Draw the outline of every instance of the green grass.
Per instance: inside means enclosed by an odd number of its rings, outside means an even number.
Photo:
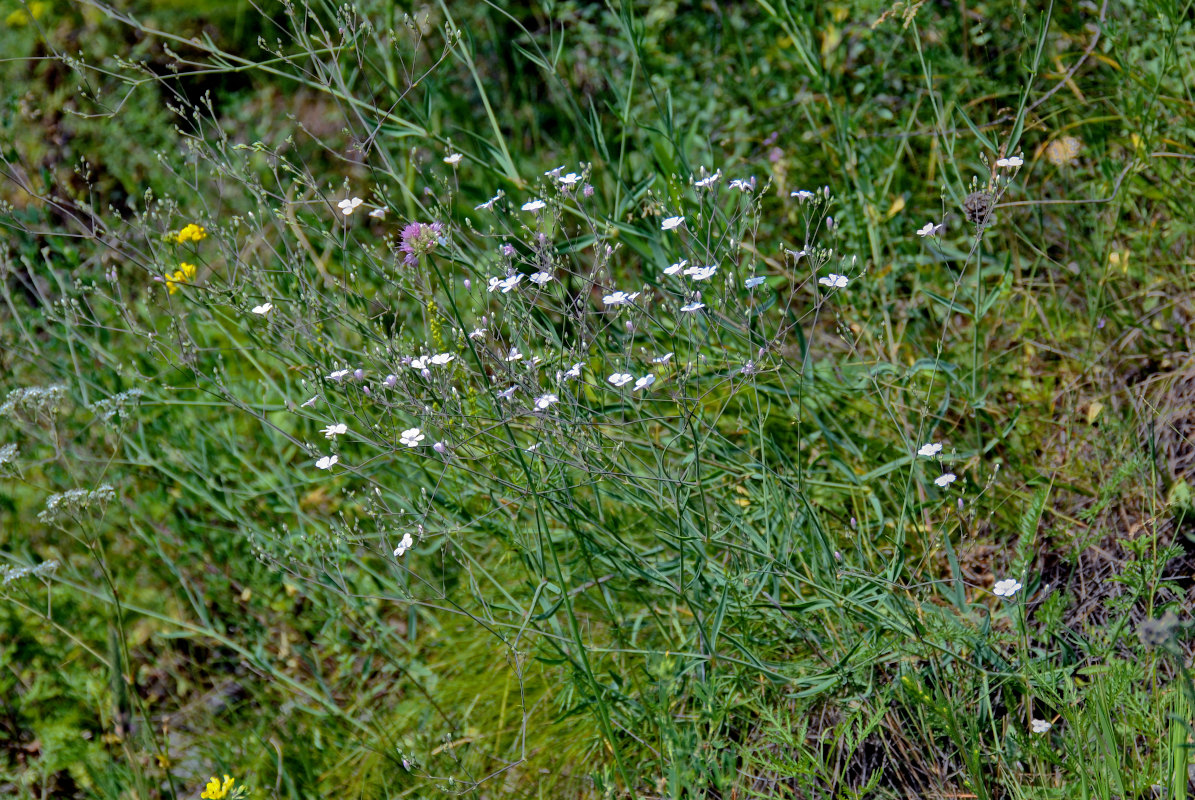
[[[254,797],[767,797],[1186,798],[1192,782],[1190,451],[1192,102],[1191,5],[1156,3],[1031,8],[996,0],[973,6],[846,4],[433,5],[409,13],[385,2],[293,6],[58,3],[25,11],[0,3],[0,223],[0,789],[14,797],[198,798],[212,776],[230,775]],[[985,225],[964,218],[979,192],[996,204]],[[680,261],[719,267],[708,279],[663,271]],[[406,225],[441,223],[411,254]],[[208,236],[180,245],[173,235],[193,222]],[[523,276],[509,292],[487,286],[511,269]],[[639,292],[633,305],[606,305],[613,291]],[[1011,598],[993,593],[1001,578],[1023,584]],[[615,371],[656,382],[612,387]],[[422,372],[409,358],[453,354]],[[365,203],[348,217],[336,205],[355,195]],[[818,283],[831,272],[850,276],[842,289]],[[582,176],[567,192],[549,170]]]

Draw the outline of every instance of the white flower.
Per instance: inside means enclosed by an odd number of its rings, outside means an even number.
[[[514,386],[512,386],[498,393],[497,396],[501,399],[510,400],[517,389],[518,388]]]
[[[443,158],[443,162],[450,165],[455,165],[459,163],[463,158],[462,154],[458,153],[452,153]]]
[[[650,374],[636,380],[635,384],[632,391],[639,391],[648,388],[657,380],[655,375]]]
[[[694,266],[685,270],[685,274],[692,278],[695,281],[701,281],[706,280],[713,276],[717,271],[717,265],[701,266],[703,267]]]
[[[639,296],[639,292],[629,293],[622,291],[616,291],[611,294],[603,297],[603,301],[607,305],[613,306],[631,303],[636,298]]]
[[[412,369],[419,371],[427,369],[428,363],[427,357],[417,357],[412,359],[410,365]]]
[[[455,359],[455,354],[443,353],[431,357],[430,363],[434,365],[441,366],[448,364]]]
[[[341,200],[338,205],[343,215],[348,216],[352,214],[358,207],[362,205],[364,201],[358,197],[354,197]]]
[[[272,303],[268,302],[254,307],[251,310],[253,314],[264,315],[268,314],[274,307]]]
[[[1012,597],[1016,592],[1022,588],[1022,584],[1014,579],[1010,579],[1001,580],[996,582],[993,588],[993,592],[996,596],[1007,597]]]
[[[672,358],[674,354],[671,352],[667,353],[667,354],[653,358],[653,363],[660,364],[667,364]]]
[[[819,283],[828,287],[835,288],[844,288],[848,285],[849,280],[846,276],[833,273],[819,279]]]
[[[535,399],[535,408],[542,411],[547,409],[558,401],[558,395],[551,393],[545,393]]]
[[[737,189],[741,191],[749,191],[754,189],[755,185],[755,179],[753,176],[747,180],[737,179],[730,181],[729,186],[730,188]]]
[[[533,273],[529,278],[529,280],[537,285],[542,287],[552,280],[553,280],[553,276],[549,273],[544,271]]]
[[[327,378],[334,381],[340,381],[346,376],[350,374],[351,370],[347,369],[340,370],[336,370],[328,374]]]
[[[813,192],[805,190],[798,190],[790,193],[790,197],[795,197],[802,202],[813,199],[816,196]]]
[[[488,290],[491,293],[501,285],[504,279],[497,277],[490,277],[487,284]]]
[[[562,165],[552,169],[544,173],[544,177],[558,178],[560,173],[566,166]]]
[[[523,354],[519,350],[517,347],[512,347],[509,352],[509,353],[505,358],[506,362],[511,362],[519,360],[523,358]]]
[[[918,456],[929,457],[933,457],[942,451],[943,446],[939,441],[934,443],[928,443],[921,446],[917,452]]]
[[[501,281],[497,284],[501,287],[503,293],[508,293],[520,283],[523,277],[522,273],[516,273]]]
[[[948,472],[935,479],[934,482],[939,488],[945,488],[957,480],[957,476],[953,473]]]
[[[628,373],[618,373],[616,372],[609,377],[608,380],[611,384],[617,387],[621,387],[633,380],[633,376]]]
[[[766,280],[766,276],[754,276],[745,280],[745,287],[749,289],[755,288],[763,284]]]
[[[542,209],[546,206],[545,202],[537,199],[537,200],[530,201],[522,205],[522,211],[536,212]]]
[[[1052,723],[1045,720],[1032,719],[1031,722],[1031,728],[1033,733],[1039,734],[1043,734],[1049,731],[1052,727]]]
[[[414,543],[410,533],[404,533],[404,534],[398,545],[393,552],[395,557],[400,557],[404,555],[406,551],[412,548]]]
[[[421,433],[420,428],[411,428],[403,431],[400,438],[400,443],[408,447],[417,447],[421,441],[425,439],[425,435]]]
[[[695,181],[694,186],[698,188],[707,188],[717,182],[722,176],[720,169],[713,174],[701,180]]]
[[[681,260],[671,265],[663,270],[666,275],[673,275],[685,269],[688,264],[688,260]]]
[[[1016,156],[1008,158],[997,159],[996,166],[1000,168],[1017,168],[1023,165],[1023,158]]]
[[[705,304],[700,302],[692,302],[681,307],[680,311],[688,313],[697,311],[705,307]]]
[[[559,183],[567,187],[571,187],[580,181],[581,177],[575,173],[571,172],[557,178]]]
[[[580,378],[583,366],[583,363],[576,363],[564,373],[564,377],[569,378]]]
[[[935,224],[932,222],[927,222],[925,226],[917,230],[917,234],[922,237],[934,236],[941,232],[944,226],[943,224]]]
[[[476,328],[469,334],[469,338],[475,340],[479,339],[484,338],[487,332],[487,328]]]
[[[673,230],[681,226],[684,222],[684,218],[680,216],[673,216],[663,219],[661,225],[661,229],[665,231]]]
[[[328,470],[339,461],[338,455],[333,454],[333,455],[323,457],[317,460],[315,466],[319,469],[324,470]]]
[[[485,202],[475,206],[475,210],[492,210],[496,201],[502,197],[502,193],[500,192]]]
[[[386,213],[386,209],[381,207],[374,209],[370,211],[368,216],[372,218],[379,219],[383,219]]]
[[[301,408],[305,408],[313,406],[318,400],[318,396],[314,396],[301,404]]]
[[[322,430],[326,438],[331,439],[338,435],[342,435],[347,433],[347,425],[343,423],[334,423],[336,424],[331,424]]]

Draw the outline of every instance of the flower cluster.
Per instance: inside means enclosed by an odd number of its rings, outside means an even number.
[[[442,239],[444,228],[440,222],[424,223],[414,222],[404,227],[400,234],[401,241],[399,250],[404,253],[403,263],[409,266],[415,266],[421,256],[429,254]]]
[[[180,284],[192,282],[197,273],[197,267],[187,262],[181,262],[177,271],[167,275],[165,281],[169,294],[173,295],[178,289]]]
[[[188,224],[177,233],[173,237],[176,244],[183,244],[202,241],[207,235],[206,229],[202,226],[195,224]]]

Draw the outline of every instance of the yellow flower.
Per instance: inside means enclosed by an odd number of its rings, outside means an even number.
[[[174,236],[176,243],[180,244],[184,244],[188,242],[198,242],[207,237],[205,227],[194,224],[188,224]]]
[[[232,792],[235,779],[225,774],[222,782],[216,777],[211,777],[201,797],[204,800],[222,800],[228,796]]]
[[[29,3],[28,12],[23,8],[19,8],[8,15],[5,20],[5,24],[9,27],[22,27],[29,24],[31,20],[36,20],[41,18],[49,8],[49,3],[40,0]]]
[[[197,272],[196,266],[185,262],[182,262],[178,270],[166,276],[166,283],[169,293],[173,294],[177,291],[179,283],[190,282],[195,276]]]

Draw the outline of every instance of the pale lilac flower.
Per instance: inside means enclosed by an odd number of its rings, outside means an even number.
[[[318,396],[314,396],[301,404],[301,408],[305,408],[313,406],[318,400]]]
[[[1023,159],[1017,156],[1006,158],[997,159],[996,166],[1000,168],[1017,168],[1023,165]]]
[[[503,293],[508,293],[516,287],[522,281],[523,277],[522,273],[517,273],[517,272],[503,280],[498,283]]]
[[[409,532],[404,534],[399,543],[393,552],[394,557],[400,557],[404,555],[406,551],[413,547],[414,542]]]
[[[943,446],[939,441],[934,443],[928,443],[921,446],[917,452],[917,455],[924,457],[933,457],[942,451]]]
[[[511,386],[497,394],[497,397],[504,400],[510,400],[517,389],[517,386]]]
[[[563,374],[565,378],[580,378],[583,366],[581,362],[575,364],[566,371]]]
[[[1032,719],[1031,722],[1031,729],[1034,734],[1043,734],[1048,732],[1052,727],[1052,723],[1045,720]]]
[[[745,287],[749,289],[755,288],[763,284],[766,280],[766,276],[753,276],[745,280]]]
[[[509,352],[505,359],[507,362],[511,362],[523,359],[523,355],[517,347],[512,347]]]
[[[400,443],[410,448],[416,447],[425,439],[425,435],[421,432],[419,428],[411,428],[403,431],[400,437]]]
[[[917,234],[922,237],[935,236],[943,230],[944,226],[943,224],[936,224],[932,222],[927,222],[925,226],[917,230]]]
[[[1014,579],[1009,578],[1003,580],[997,581],[993,587],[993,592],[996,596],[1005,597],[1012,597],[1022,588],[1022,584]]]
[[[341,381],[346,376],[350,374],[352,370],[346,369],[339,370],[336,370],[327,375],[327,378],[334,381]]]
[[[327,439],[332,439],[339,435],[347,434],[347,425],[343,423],[335,423],[329,425],[325,428],[322,431]]]
[[[548,272],[544,271],[533,273],[529,278],[530,281],[541,287],[553,280],[553,276]]]
[[[545,202],[537,199],[523,204],[522,209],[523,211],[536,212],[542,209],[546,206]]]
[[[688,260],[681,260],[669,266],[663,270],[664,274],[671,275],[677,274],[686,268],[688,264]]]
[[[370,211],[368,216],[372,218],[379,219],[384,219],[387,210],[383,207],[378,207]]]
[[[630,303],[639,296],[639,292],[629,293],[622,291],[615,291],[614,293],[604,296],[603,300],[606,305],[614,306],[626,304]]]
[[[315,466],[319,469],[324,470],[328,470],[339,461],[338,455],[333,454],[333,455],[323,457],[317,460]]]
[[[658,356],[652,359],[653,363],[660,364],[667,364],[673,357],[674,353],[670,352],[662,356]]]
[[[673,230],[681,226],[684,222],[684,218],[680,216],[673,216],[663,219],[661,225],[661,229],[665,231]]]
[[[450,165],[455,165],[459,163],[463,158],[462,154],[458,153],[452,153],[444,158],[443,157],[443,162]]]
[[[638,391],[649,388],[656,380],[656,376],[651,373],[636,380],[635,384],[632,391]]]
[[[439,454],[443,455],[447,453],[447,447],[443,441],[439,441],[433,444],[433,450]]]
[[[476,328],[469,334],[469,338],[475,340],[479,339],[484,338],[487,332],[487,328]]]
[[[393,388],[397,385],[398,381],[398,376],[395,374],[388,374],[383,381],[383,385],[388,388]]]
[[[267,315],[274,307],[272,303],[268,302],[263,304],[258,305],[251,309],[251,313],[258,315]]]
[[[609,382],[616,387],[620,387],[624,386],[632,380],[633,380],[633,376],[628,373],[619,373],[615,372],[608,379]]]
[[[718,268],[717,265],[710,265],[708,266],[694,266],[685,270],[684,274],[688,276],[695,281],[703,281],[708,279],[716,273]]]
[[[681,307],[680,311],[688,313],[697,311],[706,307],[704,303],[698,302],[691,302]]]
[[[846,276],[838,274],[832,273],[819,279],[819,283],[828,287],[835,288],[844,288],[848,285],[849,280]]]
[[[815,193],[807,190],[798,190],[790,193],[790,196],[798,199],[799,201],[804,202],[808,200],[812,200],[815,196]]]
[[[501,246],[500,250],[503,255],[509,257],[515,256],[516,250],[512,244],[506,243]]]
[[[350,216],[358,207],[362,205],[364,201],[358,197],[342,199],[338,204],[338,206],[344,216]]]
[[[957,476],[953,473],[948,472],[935,479],[934,482],[939,488],[945,488],[957,480]]]
[[[542,411],[547,409],[558,401],[558,396],[553,393],[545,393],[535,399],[535,409]]]

